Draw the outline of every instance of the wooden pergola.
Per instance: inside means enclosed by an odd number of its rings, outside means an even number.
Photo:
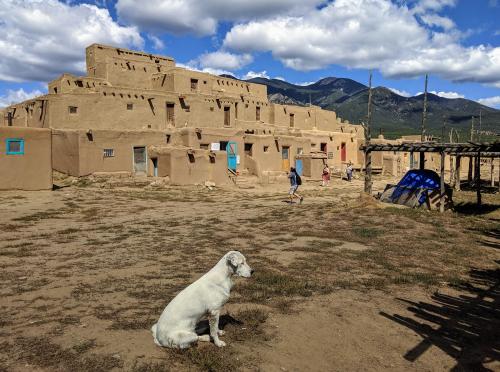
[[[455,169],[455,183],[460,190],[460,158],[465,157],[474,158],[475,162],[475,181],[477,196],[477,203],[481,206],[480,158],[492,158],[490,159],[500,158],[500,142],[488,143],[476,143],[472,142],[462,143],[449,143],[423,142],[415,143],[405,142],[400,144],[378,143],[370,143],[359,147],[364,153],[367,158],[371,152],[384,151],[418,153],[422,156],[426,153],[440,153],[441,157],[440,168],[440,211],[444,213],[445,185],[444,179],[445,159],[445,155],[456,156]],[[367,178],[371,180],[371,166],[366,168]],[[420,160],[420,169],[425,169],[425,163]],[[500,171],[499,173],[499,189],[500,187]]]

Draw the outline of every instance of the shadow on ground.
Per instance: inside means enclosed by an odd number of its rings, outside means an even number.
[[[385,317],[413,330],[422,337],[422,341],[406,352],[404,358],[412,362],[416,361],[432,346],[436,346],[456,360],[456,364],[451,371],[471,370],[476,371],[489,371],[485,364],[500,360],[500,268],[488,270],[471,270],[469,280],[453,287],[467,293],[455,296],[439,293],[433,294],[431,302],[415,302],[404,299],[398,299],[409,305],[408,310],[413,313],[413,318],[397,314],[391,315],[383,312],[379,313]]]
[[[477,215],[488,214],[500,209],[500,205],[496,204],[490,204],[484,203],[479,206],[474,202],[459,202],[454,205],[453,210],[458,213],[468,215]]]

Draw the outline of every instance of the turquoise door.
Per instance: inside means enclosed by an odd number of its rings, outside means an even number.
[[[236,171],[237,167],[237,143],[235,142],[228,142],[226,146],[227,157],[228,165],[228,169],[235,171]]]
[[[299,175],[300,176],[302,176],[303,168],[303,166],[302,159],[296,159],[295,163],[295,167],[297,172]]]

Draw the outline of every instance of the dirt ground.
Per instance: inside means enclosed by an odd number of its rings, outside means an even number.
[[[479,212],[472,207],[473,193],[456,194],[457,210],[443,214],[382,205],[359,197],[363,184],[359,179],[351,183],[335,180],[326,189],[311,181],[300,188],[305,197],[303,205],[285,203],[286,185],[257,186],[253,189],[151,186],[82,182],[50,192],[1,192],[0,201],[0,371],[231,371],[377,371],[500,370],[500,194],[484,194],[484,206]],[[208,342],[184,351],[162,349],[154,345],[149,329],[175,294],[211,268],[225,252],[240,249],[256,272],[251,279],[236,279],[230,301],[223,309],[222,324],[228,346],[220,349]],[[387,180],[376,179],[374,189],[381,191]],[[206,323],[201,323],[200,332],[206,331]]]

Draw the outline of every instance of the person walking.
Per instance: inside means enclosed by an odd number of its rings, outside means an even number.
[[[329,168],[327,164],[326,163],[324,169],[323,167],[322,176],[322,186],[324,187],[329,185],[330,179],[330,172]]]
[[[347,175],[347,179],[350,183],[351,182],[353,173],[353,165],[351,161],[349,161],[347,165],[346,172]]]
[[[288,177],[290,180],[290,186],[291,184],[289,191],[290,204],[292,204],[294,198],[298,198],[299,199],[299,203],[303,203],[302,202],[304,198],[301,196],[296,192],[298,188],[301,184],[302,182],[300,177],[297,173],[295,168],[291,166],[290,170],[290,174],[289,172]]]

